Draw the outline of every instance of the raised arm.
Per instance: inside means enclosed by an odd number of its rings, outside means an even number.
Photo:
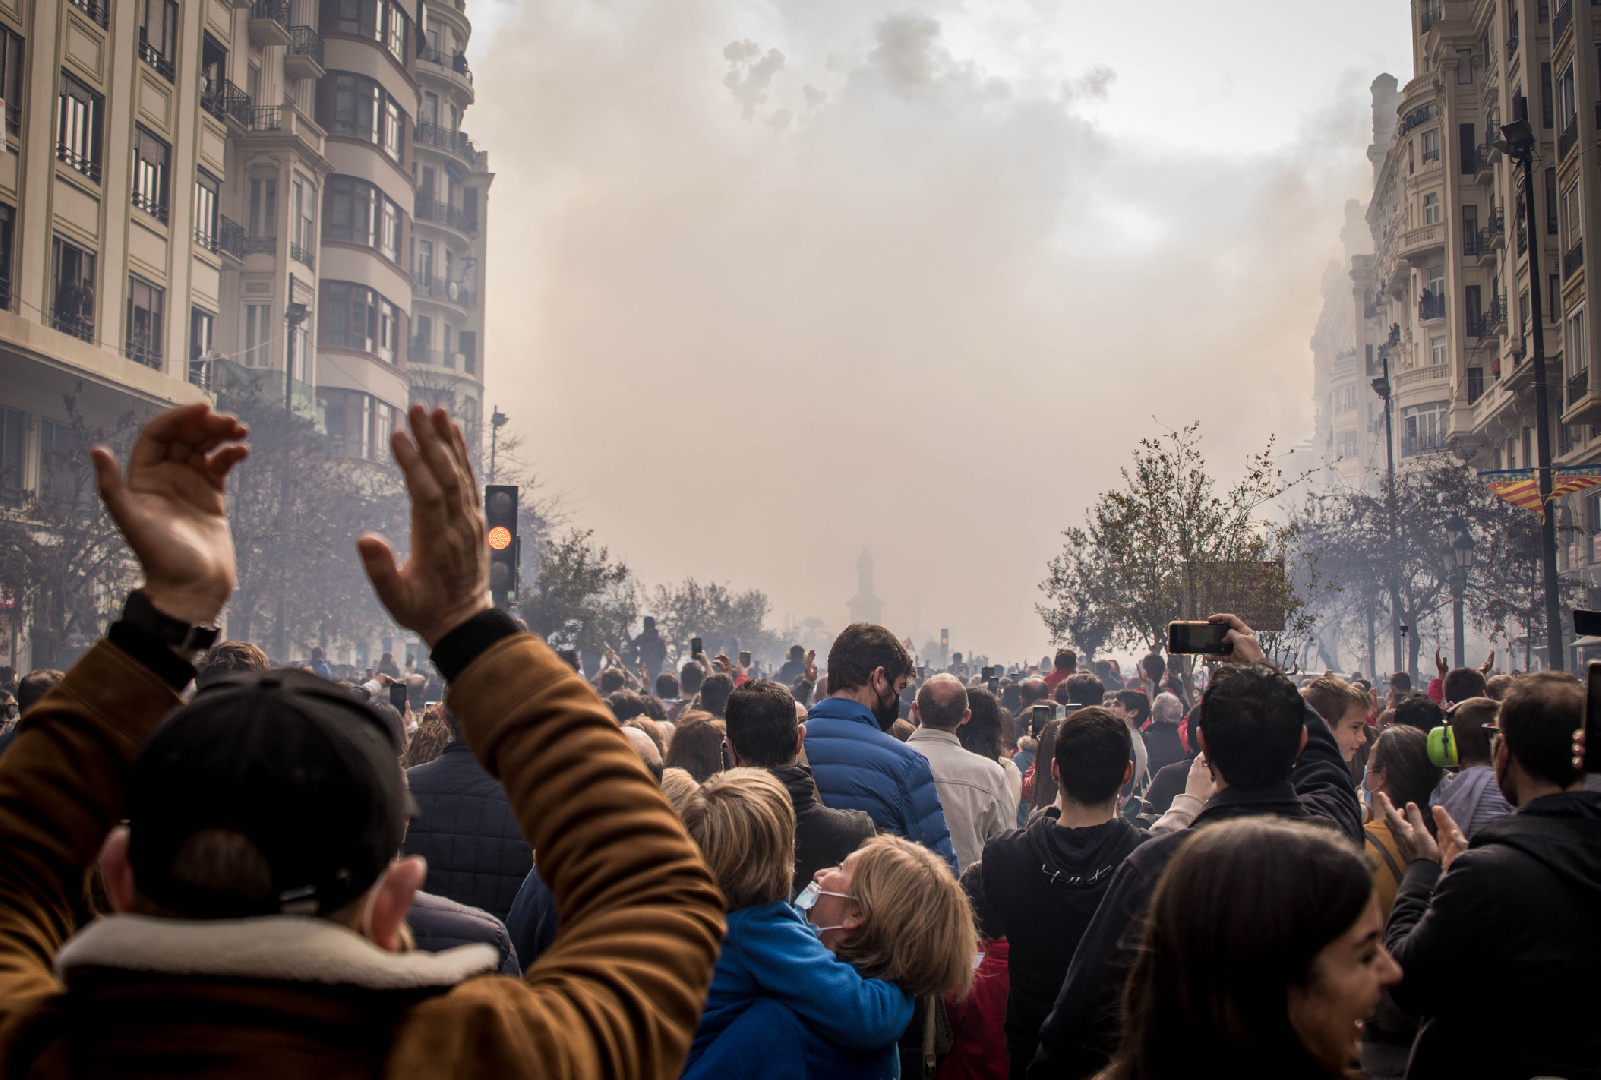
[[[722,930],[721,900],[694,844],[593,690],[536,637],[523,633],[487,601],[488,551],[480,502],[462,435],[441,409],[430,415],[414,405],[410,417],[414,440],[397,431],[392,442],[413,499],[412,548],[403,568],[383,540],[365,535],[358,544],[377,593],[398,623],[414,630],[433,647],[433,659],[450,684],[449,704],[478,759],[502,782],[526,838],[539,852],[539,873],[555,895],[561,927],[553,944],[525,973],[520,985],[480,979],[418,1009],[451,1012],[471,1000],[499,1022],[517,1028],[528,1057],[516,1063],[530,1074],[573,1078],[623,1076],[675,1079],[680,1071],[707,992]],[[403,1024],[392,1061],[452,1061],[472,1052],[472,1024]]]

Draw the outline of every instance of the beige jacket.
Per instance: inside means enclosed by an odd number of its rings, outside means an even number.
[[[981,859],[984,843],[990,838],[1015,827],[1017,807],[999,763],[966,750],[954,733],[924,726],[913,731],[906,743],[928,759],[959,865],[963,868]]]

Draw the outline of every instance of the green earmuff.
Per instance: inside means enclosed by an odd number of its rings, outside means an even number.
[[[1447,726],[1433,728],[1427,735],[1427,752],[1430,763],[1436,767],[1443,768],[1456,767],[1459,763],[1457,747],[1452,728]]]

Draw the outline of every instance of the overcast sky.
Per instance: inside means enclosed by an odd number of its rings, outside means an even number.
[[[860,549],[872,549],[887,624],[920,643],[946,625],[954,647],[1012,661],[1042,655],[1048,643],[1034,608],[1049,557],[1145,436],[1200,418],[1210,461],[1227,476],[1272,434],[1286,450],[1311,435],[1310,337],[1320,308],[1319,277],[1338,250],[1344,200],[1368,194],[1369,82],[1382,70],[1409,79],[1408,5],[1402,0],[1078,3],[1039,1],[885,3],[880,0],[471,0],[477,103],[464,122],[497,173],[489,201],[487,401],[506,412],[549,488],[566,492],[570,518],[627,559],[645,584],[694,577],[767,590],[776,628],[787,615],[843,626]]]

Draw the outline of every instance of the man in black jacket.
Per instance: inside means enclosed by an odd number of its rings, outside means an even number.
[[[1233,614],[1211,617],[1229,624],[1230,661],[1218,666],[1203,696],[1197,738],[1217,780],[1218,791],[1195,819],[1192,829],[1238,817],[1262,814],[1325,823],[1357,843],[1361,837],[1361,817],[1353,780],[1329,728],[1303,700],[1292,681],[1266,665],[1253,631]],[[1189,833],[1181,831],[1151,840],[1135,849],[1117,871],[1076,952],[1051,1013],[1040,1031],[1040,1046],[1028,1074],[1029,1080],[1090,1077],[1106,1065],[1117,1048],[1121,1022],[1119,1005],[1142,924],[1158,878]]]
[[[504,923],[519,889],[532,866],[532,852],[521,831],[501,784],[479,764],[448,711],[446,716],[453,738],[438,759],[407,770],[407,781],[420,813],[405,835],[404,850],[407,855],[422,855],[428,862],[427,885],[431,891],[462,904],[484,910]]]
[[[1024,828],[991,839],[982,850],[983,882],[988,905],[1009,941],[1009,990],[1005,1028],[1012,1080],[1022,1080],[1035,1053],[1040,1027],[1050,1009],[1081,937],[1120,864],[1147,836],[1117,813],[1120,788],[1130,778],[1132,735],[1126,723],[1108,709],[1092,706],[1075,711],[1062,721],[1049,769],[1059,788],[1055,803]]]
[[[1429,1019],[1418,1034],[1407,1070],[1408,1080],[1464,1076],[1511,1080],[1550,1075],[1579,1080],[1601,1077],[1601,982],[1601,920],[1601,793],[1583,791],[1584,774],[1573,763],[1571,744],[1584,719],[1585,687],[1565,673],[1542,672],[1519,677],[1505,697],[1492,738],[1495,775],[1505,797],[1518,811],[1481,827],[1469,844],[1443,807],[1433,808],[1439,843],[1427,833],[1419,807],[1408,803],[1404,820],[1381,794],[1380,804],[1407,869],[1392,909],[1386,944],[1403,971],[1403,980],[1390,990],[1398,1007]]]
[[[792,894],[807,886],[817,870],[838,865],[877,830],[871,817],[863,811],[830,809],[821,802],[809,767],[797,764],[806,729],[798,720],[795,702],[788,690],[774,681],[751,681],[729,695],[725,716],[727,740],[735,765],[768,769],[788,789],[796,815],[796,858]]]

